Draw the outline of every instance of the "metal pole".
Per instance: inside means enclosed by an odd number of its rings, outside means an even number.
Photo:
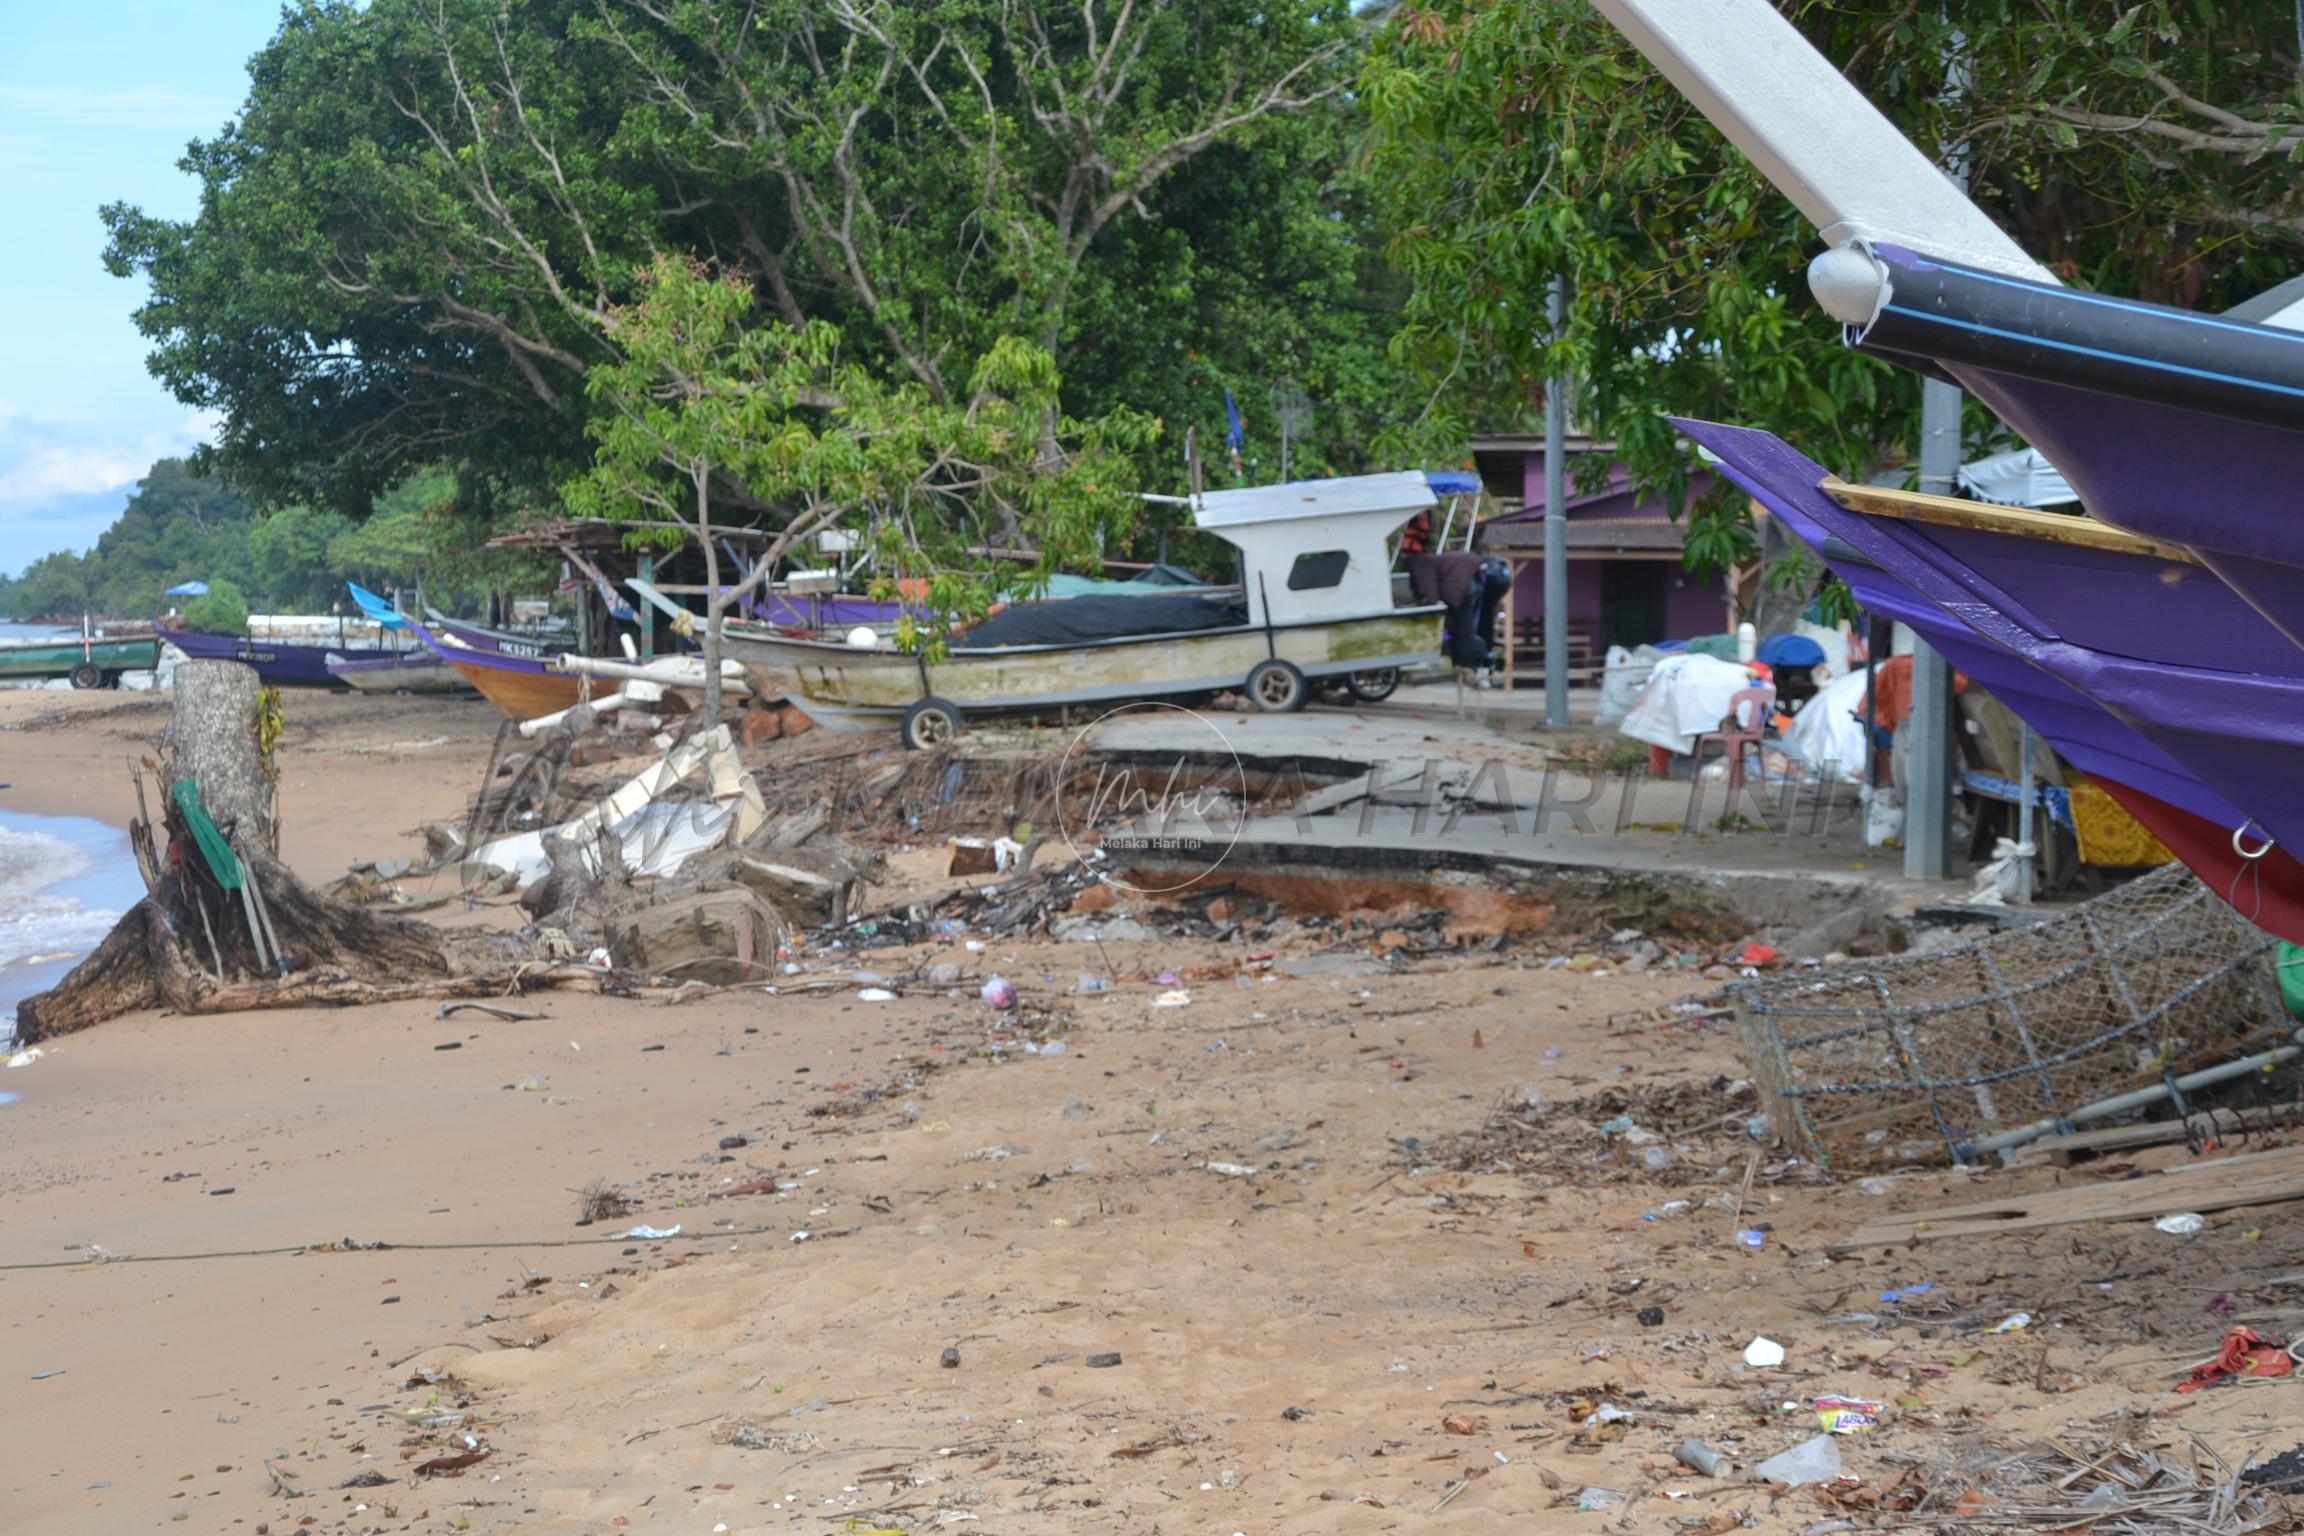
[[[1924,641],[1916,641],[1913,651],[1911,716],[1902,728],[1913,733],[1907,758],[1911,781],[1906,787],[1906,833],[1904,873],[1912,879],[1943,879],[1947,873],[1950,806],[1949,760],[1952,699],[1948,664]],[[1956,486],[1961,444],[1960,419],[1962,393],[1954,386],[1930,379],[1923,384],[1921,440],[1921,491],[1950,496]]]
[[[2019,755],[2018,842],[2028,846],[2034,843],[2035,807],[2034,738],[2029,726],[2020,722]],[[2019,901],[2027,903],[2033,900],[2036,854],[2026,854],[2019,861]]]
[[[1545,724],[1559,728],[1570,724],[1567,695],[1568,635],[1568,595],[1565,513],[1565,447],[1568,380],[1556,370],[1548,379],[1545,415],[1545,491],[1546,501],[1543,590],[1543,627],[1545,662]],[[1557,341],[1565,322],[1564,280],[1556,277],[1550,284],[1547,309],[1552,337]]]

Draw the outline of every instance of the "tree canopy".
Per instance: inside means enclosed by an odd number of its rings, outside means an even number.
[[[1662,415],[1669,412],[1763,423],[1844,472],[1871,472],[1912,437],[1918,389],[1913,377],[1846,351],[1808,295],[1803,268],[1820,247],[1814,230],[1583,0],[1429,0],[1395,7],[1369,54],[1361,86],[1370,119],[1368,178],[1411,291],[1393,349],[1425,379],[1417,441],[1460,444],[1468,426],[1526,417],[1556,365],[1574,374],[1577,412],[1639,474],[1680,495],[1686,461]],[[2292,274],[2304,253],[2304,94],[2297,89],[2297,14],[2287,0],[1977,0],[1950,8],[1884,0],[1779,0],[1781,10],[1919,145],[1945,145],[1969,175],[1975,199],[2044,263],[2081,285],[2184,305],[2226,306]],[[1690,556],[1732,560],[1748,548],[1739,503],[1726,496],[1694,517]],[[1543,321],[1546,282],[1560,273],[1572,281],[1569,327],[1555,347]]]
[[[619,318],[658,253],[686,254],[735,275],[757,295],[759,316],[795,332],[827,325],[850,361],[943,406],[966,399],[979,366],[1006,337],[1041,347],[1062,373],[1065,409],[1084,420],[1124,405],[1182,423],[1220,420],[1226,384],[1261,428],[1274,384],[1290,379],[1321,406],[1302,463],[1358,467],[1373,415],[1391,410],[1390,369],[1366,314],[1392,297],[1370,274],[1367,212],[1345,163],[1356,122],[1348,88],[1361,29],[1343,0],[761,0],[742,6],[660,0],[298,0],[254,62],[241,116],[184,160],[201,185],[200,211],[185,222],[109,206],[110,268],[150,283],[138,323],[153,342],[152,368],[183,399],[224,413],[213,463],[255,496],[364,516],[374,487],[444,462],[474,504],[510,505],[557,487],[591,460],[587,429],[602,408],[583,376],[624,355]]]

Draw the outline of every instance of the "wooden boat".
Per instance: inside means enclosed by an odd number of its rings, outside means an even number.
[[[1265,712],[1292,712],[1308,703],[1315,682],[1433,663],[1441,654],[1443,607],[1394,607],[1387,538],[1414,515],[1437,504],[1425,475],[1405,472],[1204,493],[1192,499],[1194,523],[1239,550],[1243,602],[1234,607],[1203,598],[1076,598],[1019,608],[1051,631],[1048,639],[985,645],[980,626],[934,662],[885,642],[865,647],[797,638],[757,625],[729,624],[723,643],[727,654],[761,672],[817,723],[847,731],[899,724],[908,746],[933,747],[958,732],[967,713],[1021,712],[1238,690]],[[1033,632],[1030,622],[1002,628]]]
[[[397,649],[290,642],[255,636],[211,634],[187,628],[179,622],[161,620],[155,625],[162,637],[189,658],[231,660],[250,666],[267,685],[337,687],[344,682],[330,667],[331,660],[376,658],[410,660],[426,654],[414,646]]]
[[[431,653],[515,723],[560,712],[597,695],[613,691],[613,684],[565,672],[545,660],[480,649],[403,616],[406,626]]]
[[[468,681],[438,657],[419,647],[404,651],[363,654],[330,654],[325,661],[332,680],[365,693],[390,694],[451,694],[471,691]]]
[[[161,646],[156,636],[102,637],[86,632],[81,635],[0,643],[0,680],[29,681],[68,678],[74,688],[116,687],[123,672],[157,668]]]
[[[1868,611],[1906,623],[2100,784],[2237,909],[2268,932],[2304,943],[2304,862],[2256,834],[2240,837],[2264,806],[2265,828],[2295,827],[2286,769],[2263,754],[2294,755],[2304,724],[2304,666],[2287,677],[2138,662],[2079,643],[2078,636],[2114,644],[2143,630],[2178,629],[2206,663],[2241,653],[2303,659],[2256,613],[2190,561],[2087,520],[1844,485],[1768,432],[1684,420],[1676,424],[1720,459],[1722,470],[1822,555]],[[1918,538],[1956,538],[1964,560],[1940,562]],[[2033,609],[2077,615],[2059,635]]]
[[[1975,395],[2057,466],[2096,519],[2157,541],[2186,547],[2295,643],[2304,647],[2304,524],[2286,512],[2304,463],[2304,303],[2284,285],[2222,316],[2071,290],[2012,241],[1812,47],[1768,0],[1598,0],[1594,4],[1815,224],[1829,247],[1809,268],[1809,285],[1850,346],[1953,381]]]

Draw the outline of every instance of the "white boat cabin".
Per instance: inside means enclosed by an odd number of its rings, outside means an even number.
[[[1438,505],[1434,491],[1423,472],[1406,471],[1200,493],[1193,504],[1194,525],[1229,542],[1241,552],[1243,592],[1251,625],[1283,625],[1389,613],[1394,607],[1388,538],[1413,517]]]

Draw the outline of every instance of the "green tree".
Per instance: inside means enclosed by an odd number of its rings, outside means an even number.
[[[275,511],[258,521],[248,537],[249,561],[256,589],[272,612],[325,612],[339,594],[339,585],[330,547],[353,527],[350,521],[339,513],[306,505],[294,505]]]
[[[85,558],[73,551],[57,551],[34,560],[8,587],[3,612],[20,620],[77,618],[90,608],[89,591]]]
[[[983,354],[962,401],[941,401],[923,380],[885,381],[876,371],[843,359],[840,338],[830,326],[755,322],[751,290],[739,279],[716,279],[680,258],[663,258],[646,273],[640,300],[615,314],[623,359],[594,367],[587,390],[605,409],[592,428],[598,447],[592,469],[563,488],[571,510],[635,525],[635,538],[662,543],[693,540],[706,565],[706,721],[720,718],[723,615],[771,572],[790,546],[840,519],[875,533],[893,576],[930,569],[929,612],[982,611],[995,577],[965,579],[970,546],[1036,544],[1040,575],[1092,557],[1133,513],[1131,454],[1149,444],[1157,427],[1140,413],[1120,412],[1087,424],[1060,416],[1054,359],[1036,343],[1004,338]],[[724,584],[715,528],[726,527],[730,503],[771,508],[775,536],[748,576]],[[906,628],[910,643],[931,644],[928,633]]]
[[[1368,169],[1396,260],[1413,286],[1392,348],[1426,380],[1420,421],[1402,441],[1459,444],[1470,423],[1526,421],[1555,369],[1576,379],[1578,414],[1645,480],[1680,500],[1688,466],[1665,413],[1760,421],[1844,473],[1869,474],[1911,440],[1918,390],[1912,376],[1847,351],[1808,297],[1803,268],[1820,247],[1814,230],[1583,0],[1430,0],[1395,7],[1367,58],[1361,89],[1371,120]],[[2284,0],[2206,6],[2182,0],[1977,0],[1957,6],[1916,6],[1901,0],[1779,0],[1781,10],[1918,144],[1949,146],[1965,163],[1977,200],[2041,260],[2076,283],[2185,305],[2226,306],[2291,273],[2304,250],[2304,97],[2297,89],[2296,11]],[[1740,559],[1751,549],[1741,500],[1725,493],[1694,512],[1687,545],[1692,562]],[[1550,342],[1542,313],[1547,282],[1565,273],[1574,294],[1564,339]],[[1963,85],[1951,92],[1945,61],[1957,56]]]
[[[1346,92],[1361,31],[1343,0],[760,0],[741,6],[643,0],[298,0],[254,62],[242,113],[184,160],[203,188],[198,214],[182,222],[112,205],[107,264],[150,285],[137,321],[153,342],[152,368],[181,398],[225,413],[215,460],[256,495],[365,515],[373,486],[445,461],[471,506],[498,510],[548,492],[589,460],[587,368],[622,358],[619,316],[657,252],[687,253],[741,276],[756,296],[755,322],[832,326],[847,357],[946,405],[967,399],[979,365],[1004,338],[1025,338],[1054,356],[1067,382],[1066,408],[1086,419],[1125,404],[1178,420],[1218,421],[1227,382],[1259,425],[1270,385],[1285,375],[1345,407],[1322,416],[1315,459],[1356,465],[1390,367],[1370,341],[1367,223],[1342,164],[1357,122]]]
[[[194,630],[221,635],[246,635],[248,627],[249,610],[246,598],[238,586],[228,579],[219,579],[210,583],[208,592],[187,602],[182,611],[183,622]]]

